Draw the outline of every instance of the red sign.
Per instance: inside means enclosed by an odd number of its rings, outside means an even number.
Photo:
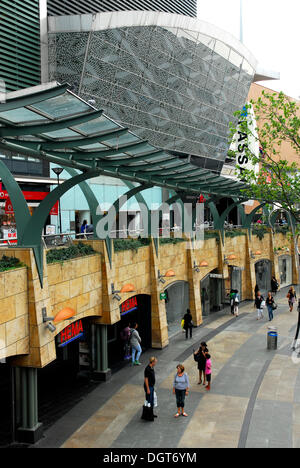
[[[58,214],[58,209],[59,203],[58,200],[50,211],[50,213],[49,214],[53,216],[57,216]]]
[[[131,298],[130,298],[124,302],[121,306],[121,314],[123,314],[137,308],[137,297],[135,296]]]
[[[12,203],[9,197],[6,199],[5,206],[5,214],[13,214],[14,212]]]
[[[44,199],[49,193],[50,192],[31,191],[22,191],[24,198],[28,201],[33,200],[40,201]],[[6,190],[2,190],[2,183],[0,183],[0,199],[8,199],[9,197],[8,193]]]
[[[80,320],[76,322],[71,324],[65,328],[65,329],[60,332],[60,347],[67,345],[67,344],[83,335],[83,330],[82,321]]]

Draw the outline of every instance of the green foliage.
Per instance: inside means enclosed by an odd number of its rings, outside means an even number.
[[[219,231],[209,230],[205,230],[204,233],[204,240],[214,238],[217,240],[218,243],[219,239]]]
[[[290,232],[290,226],[286,225],[282,226],[275,225],[274,229],[275,233],[279,233],[286,234],[289,232]]]
[[[25,266],[18,258],[14,257],[10,257],[3,255],[1,259],[0,260],[0,272],[13,269],[18,268]]]
[[[291,214],[296,222],[300,221],[299,201],[300,197],[300,179],[299,164],[285,159],[285,154],[282,150],[282,143],[288,144],[295,154],[300,156],[300,110],[296,103],[282,93],[268,93],[264,91],[256,102],[251,101],[258,125],[253,131],[254,123],[247,121],[243,115],[243,111],[234,113],[239,124],[231,124],[231,141],[238,130],[249,138],[256,139],[262,149],[262,154],[256,155],[252,153],[249,145],[245,145],[244,153],[254,165],[260,164],[258,169],[241,169],[237,165],[237,173],[240,179],[247,184],[248,188],[242,191],[248,198],[266,202],[271,205],[287,211]],[[231,155],[236,157],[239,153],[238,147],[235,151],[230,151]],[[247,109],[251,105],[246,105]],[[244,138],[243,143],[247,142]]]
[[[159,242],[161,245],[166,244],[176,244],[181,242],[185,242],[187,240],[183,238],[160,238]]]
[[[232,238],[239,236],[246,236],[246,232],[241,230],[236,229],[234,230],[226,231],[225,233],[225,237]]]
[[[65,248],[51,249],[47,252],[46,257],[48,265],[55,262],[61,262],[75,258],[80,257],[91,255],[97,253],[90,245],[80,242]]]
[[[150,244],[150,239],[146,238],[140,238],[136,239],[114,239],[114,248],[115,252],[119,252],[127,250],[131,250],[137,252],[138,249],[142,247],[146,246]]]
[[[263,239],[265,234],[269,232],[268,228],[266,226],[262,225],[258,225],[254,227],[252,227],[251,232],[253,233],[251,234],[256,236],[261,240]]]

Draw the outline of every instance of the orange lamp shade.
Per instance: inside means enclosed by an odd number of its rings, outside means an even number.
[[[237,258],[236,255],[232,254],[228,256],[228,260],[235,260]]]
[[[74,309],[67,307],[59,311],[54,318],[53,322],[56,323],[70,318],[77,314],[76,313]]]
[[[207,267],[208,265],[209,264],[205,261],[203,261],[200,263],[200,267]]]
[[[134,290],[134,285],[129,283],[127,284],[126,284],[122,287],[120,292],[122,293],[133,292]]]
[[[255,255],[261,255],[261,251],[257,250],[255,253]]]
[[[175,274],[174,270],[171,269],[167,271],[165,275],[165,277],[174,277],[175,275]]]

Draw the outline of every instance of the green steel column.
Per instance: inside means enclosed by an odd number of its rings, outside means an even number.
[[[108,362],[107,343],[107,325],[101,325],[101,330],[100,328],[101,336],[101,371],[103,372],[107,371],[108,367]]]
[[[22,442],[34,443],[42,437],[42,424],[38,422],[38,403],[37,380],[37,368],[20,368],[20,371],[16,372],[17,379],[16,380],[16,399],[17,407],[16,412],[18,428],[17,429],[17,439]],[[20,416],[20,420],[18,420],[18,413]]]
[[[101,370],[101,336],[100,329],[101,325],[96,325],[96,372],[100,372]]]
[[[27,402],[28,398],[27,387],[27,368],[21,368],[21,385],[22,399],[21,408],[22,414],[21,422],[22,424],[22,428],[27,428],[28,426],[28,407]]]

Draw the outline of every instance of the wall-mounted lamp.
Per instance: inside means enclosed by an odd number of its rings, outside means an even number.
[[[197,266],[196,261],[194,261],[193,268],[198,274],[200,271],[199,267],[201,266],[199,265],[198,264]]]
[[[54,321],[54,317],[49,317],[47,316],[47,312],[46,307],[43,307],[42,309],[42,313],[43,323],[47,323],[47,324],[46,327],[47,328],[52,332],[53,332],[57,329],[56,328],[51,322],[53,319]],[[50,322],[49,323],[48,323],[46,322]]]
[[[72,319],[76,314],[75,310],[69,307],[65,307],[57,313],[53,320],[55,324],[56,323],[66,320],[72,320]]]
[[[128,283],[126,284],[121,288],[120,292],[123,293],[133,292],[135,291],[134,287],[135,288],[133,284]]]
[[[135,291],[134,286],[133,284],[128,283],[124,285],[121,289],[122,290],[115,290],[114,285],[114,283],[111,283],[111,290],[113,295],[113,299],[115,299],[119,301],[121,300],[121,298],[118,293],[124,293],[133,292]]]
[[[168,278],[176,276],[174,270],[170,269],[169,271],[168,269],[164,276],[160,274],[160,270],[158,270],[158,279],[163,285],[165,282],[164,277],[167,277]]]
[[[208,262],[204,260],[202,261],[201,262],[199,266],[202,267],[208,267]]]
[[[233,254],[229,255],[227,258],[225,254],[224,256],[224,264],[228,265],[229,263],[229,261],[234,260],[237,258],[236,255]]]
[[[160,283],[165,284],[166,281],[164,280],[163,275],[160,274],[160,270],[158,270],[158,278],[159,282],[162,282]]]
[[[42,310],[42,315],[43,321],[44,323],[50,321],[54,320],[54,317],[49,317],[47,316],[47,312],[46,307],[43,307]]]
[[[46,327],[46,328],[50,329],[48,330],[52,332],[52,333],[56,331],[56,329],[55,325],[54,325],[50,322],[49,322]]]
[[[253,254],[256,255],[261,255],[262,252],[258,250]]]

